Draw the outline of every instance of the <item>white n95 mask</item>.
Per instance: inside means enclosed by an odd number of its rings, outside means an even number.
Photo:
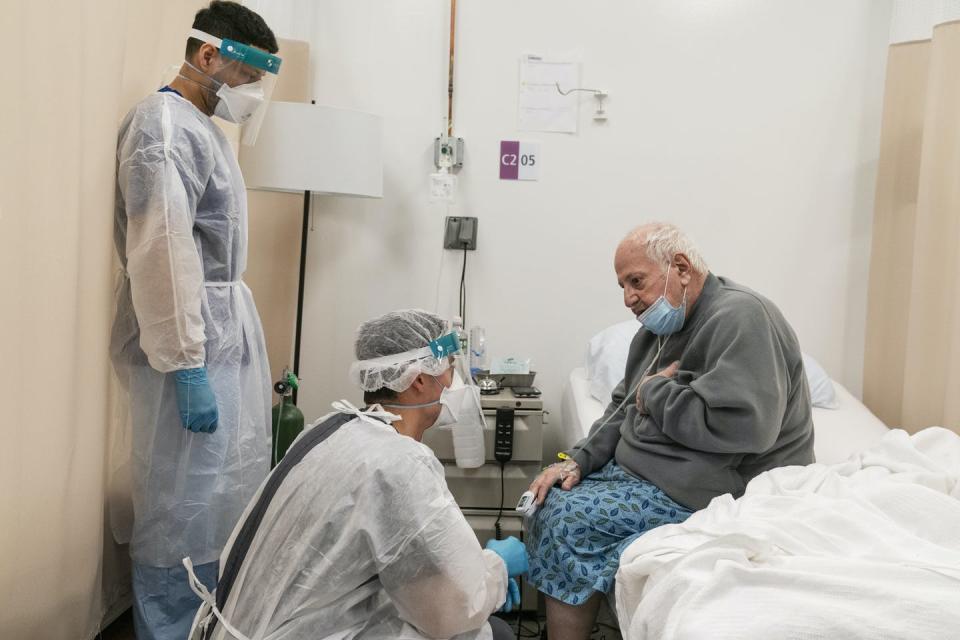
[[[245,124],[263,103],[265,99],[263,86],[260,80],[252,83],[231,87],[225,83],[220,86],[216,93],[219,99],[214,111],[215,115],[228,121],[239,124]]]
[[[465,385],[459,373],[454,370],[453,379],[450,387],[444,387],[435,376],[431,376],[441,388],[441,395],[436,401],[414,404],[380,403],[385,408],[423,408],[440,404],[441,408],[440,414],[429,428],[444,427],[456,424],[478,422],[482,425],[482,412],[480,401],[479,389],[474,385]]]
[[[459,373],[454,371],[453,381],[450,387],[443,387],[438,402],[441,406],[441,412],[431,427],[442,427],[457,424],[479,423],[482,429],[483,420],[480,402],[479,389],[474,385],[465,385]]]
[[[480,399],[479,388],[474,385],[466,385],[455,369],[453,381],[450,387],[444,387],[434,375],[435,382],[442,387],[440,398],[431,402],[412,405],[382,403],[383,408],[421,408],[439,404],[441,408],[438,416],[429,428],[451,427],[456,461],[458,468],[476,468],[482,466],[485,460],[484,430],[484,421]]]
[[[435,403],[440,404],[441,409],[436,420],[432,423],[430,428],[444,427],[452,425],[457,422],[457,415],[454,407],[458,407],[461,403],[461,396],[457,393],[461,389],[456,389],[444,387],[441,392],[441,396]]]

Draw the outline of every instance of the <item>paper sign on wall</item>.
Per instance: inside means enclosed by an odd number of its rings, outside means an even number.
[[[502,140],[500,144],[500,180],[538,180],[540,166],[539,143],[534,142]]]
[[[569,60],[553,59],[528,53],[521,58],[520,69],[518,127],[520,130],[535,131],[576,133],[577,129],[579,101],[576,94],[563,95],[557,90],[557,85],[567,91],[580,86],[579,79],[579,64]]]

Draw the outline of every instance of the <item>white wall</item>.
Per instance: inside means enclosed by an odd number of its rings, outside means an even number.
[[[941,23],[960,19],[960,0],[894,0],[892,14],[890,36],[890,43],[898,43],[929,39],[932,35],[932,30],[934,26]]]
[[[561,389],[569,371],[581,363],[586,340],[599,329],[628,317],[613,273],[611,256],[618,241],[632,226],[649,219],[674,220],[696,238],[713,270],[754,288],[776,301],[796,329],[803,345],[835,377],[858,394],[861,386],[868,260],[882,89],[891,7],[886,0],[663,0],[587,2],[582,0],[462,0],[458,3],[455,132],[466,139],[467,159],[460,176],[459,200],[449,213],[479,216],[479,250],[468,255],[468,323],[484,325],[492,351],[532,356],[547,406],[558,421]],[[358,398],[346,379],[356,325],[374,315],[399,307],[435,308],[438,267],[443,266],[439,312],[449,316],[456,308],[460,254],[441,255],[442,221],[447,208],[428,202],[426,175],[431,171],[431,145],[445,114],[445,62],[449,3],[442,0],[330,0],[323,2],[263,0],[248,2],[285,36],[312,41],[317,102],[378,112],[385,117],[385,197],[381,202],[318,197],[308,263],[302,405],[308,418],[325,412],[335,397]],[[523,133],[516,130],[518,59],[522,52],[564,52],[581,51],[583,84],[608,89],[610,122],[598,126],[590,120],[592,98],[584,96],[578,135]],[[496,167],[500,139],[540,141],[543,173],[538,183],[500,182]]]

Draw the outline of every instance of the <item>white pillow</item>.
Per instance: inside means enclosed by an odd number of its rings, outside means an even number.
[[[586,360],[586,371],[591,395],[605,405],[610,403],[613,389],[623,380],[627,358],[632,340],[641,326],[635,318],[612,326],[595,335],[589,342]]]
[[[804,352],[802,356],[804,368],[808,381],[812,405],[818,407],[829,409],[839,409],[840,405],[832,380],[818,362]]]
[[[590,392],[593,397],[605,405],[611,401],[613,389],[623,380],[630,344],[641,326],[634,318],[612,326],[598,333],[589,341],[586,362],[586,369]],[[810,389],[812,406],[837,410],[840,406],[832,381],[823,368],[811,357],[803,353],[802,358]]]

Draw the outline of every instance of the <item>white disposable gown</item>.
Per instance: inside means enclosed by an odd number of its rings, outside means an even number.
[[[216,560],[244,508],[269,470],[270,378],[262,329],[249,288],[240,281],[247,261],[247,216],[245,184],[227,138],[215,124],[188,101],[170,92],[149,95],[128,114],[120,129],[118,145],[118,175],[115,218],[115,244],[125,270],[119,290],[110,352],[119,378],[129,395],[129,416],[132,440],[133,527],[130,552],[135,562],[155,567],[177,567],[186,555],[199,564]],[[212,435],[184,430],[179,416],[172,371],[206,365],[219,410],[219,427]]]
[[[442,466],[428,447],[371,418],[355,418],[313,449],[286,477],[271,501],[222,612],[229,623],[248,638],[260,640],[376,639],[465,638],[491,638],[487,617],[504,604],[508,578],[504,563],[493,551],[483,550],[446,486]],[[212,638],[223,640],[232,638],[219,623]],[[229,555],[232,538],[221,559],[221,568]]]

